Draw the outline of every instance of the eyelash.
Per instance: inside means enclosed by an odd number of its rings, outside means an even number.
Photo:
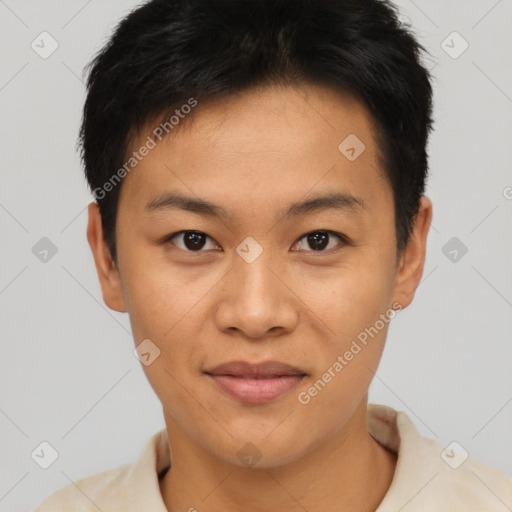
[[[342,243],[341,247],[339,246],[326,250],[321,250],[317,251],[311,250],[307,250],[304,252],[309,252],[315,254],[328,254],[334,251],[341,249],[342,246],[351,244],[349,238],[341,233],[330,230],[324,230],[320,229],[308,232],[299,237],[293,245],[295,245],[309,235],[319,233],[325,233],[329,235],[337,237]],[[172,243],[171,241],[173,238],[186,233],[191,233],[203,235],[212,240],[215,240],[205,233],[200,231],[192,230],[182,230],[169,235],[164,238],[162,242],[164,244]],[[178,247],[178,249],[188,253],[198,253],[207,252],[201,249],[197,251],[192,251],[187,249],[183,249]]]

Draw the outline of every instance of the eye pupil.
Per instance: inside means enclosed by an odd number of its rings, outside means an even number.
[[[208,236],[204,233],[196,231],[182,231],[180,236],[183,244],[188,251],[193,252],[199,252],[206,244]],[[313,231],[303,237],[302,240],[306,239],[308,245],[310,249],[316,252],[321,252],[329,245],[330,241],[331,232],[327,231]]]
[[[205,244],[205,238],[203,234],[195,232],[186,232],[184,235],[184,241],[185,245],[188,249],[193,250],[201,249]]]
[[[321,250],[325,248],[328,244],[329,235],[325,232],[315,232],[308,235],[307,240],[310,247],[314,250]]]

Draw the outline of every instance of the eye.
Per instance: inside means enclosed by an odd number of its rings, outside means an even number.
[[[188,252],[205,252],[200,250],[205,247],[208,239],[213,242],[211,249],[217,249],[218,245],[213,240],[213,239],[204,233],[199,231],[180,231],[165,238],[164,243],[170,242],[179,248]]]
[[[349,244],[348,238],[340,233],[328,230],[317,230],[305,234],[293,245],[300,250],[305,250],[308,252],[327,252],[334,249],[341,244]],[[165,243],[171,243],[177,247],[187,252],[206,252],[201,249],[210,249],[217,250],[220,248],[213,239],[203,232],[190,230],[185,230],[167,236],[163,241]],[[338,239],[338,244],[332,242],[334,238]],[[207,247],[207,241],[210,241],[210,247]],[[305,243],[310,249],[304,248]]]
[[[306,240],[302,245],[303,248],[305,243],[315,252],[327,252],[341,244],[332,244],[332,238],[336,238],[344,244],[348,244],[348,238],[342,234],[327,230],[320,230],[316,231],[313,231],[303,235],[295,245],[301,246],[301,241]],[[307,248],[306,251],[311,252]]]

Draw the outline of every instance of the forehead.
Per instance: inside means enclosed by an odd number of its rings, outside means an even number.
[[[318,146],[317,138],[326,138],[328,143],[351,134],[358,135],[368,146],[373,146],[374,130],[373,118],[363,103],[354,94],[338,92],[327,86],[309,84],[305,85],[285,86],[273,85],[256,87],[216,100],[201,100],[191,113],[178,119],[174,117],[178,124],[164,141],[171,146],[191,144],[197,145],[199,138],[210,145],[209,152],[215,144],[220,149],[237,149],[240,153],[245,146],[250,151],[282,151],[285,155],[285,148],[279,142],[284,141],[295,150],[297,157],[306,156],[318,158],[318,151],[309,151],[312,145]],[[151,122],[145,127],[149,135],[156,122]]]
[[[172,132],[160,141],[156,139],[156,145],[125,179],[123,195],[130,194],[130,203],[142,210],[164,192],[178,188],[188,195],[212,199],[234,214],[239,207],[261,213],[261,208],[274,208],[290,198],[298,199],[330,190],[363,197],[367,204],[388,198],[390,190],[380,163],[373,121],[365,106],[352,95],[339,93],[327,87],[307,85],[302,87],[272,86],[256,88],[220,100],[200,102],[188,116],[184,115]],[[144,134],[132,142],[131,151],[136,151],[154,132],[155,126],[149,123]]]

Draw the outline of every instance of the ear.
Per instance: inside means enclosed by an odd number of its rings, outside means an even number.
[[[427,236],[429,231],[433,213],[432,202],[426,196],[422,196],[420,200],[420,206],[415,221],[413,231],[406,248],[402,254],[398,272],[396,276],[394,298],[395,301],[401,304],[402,308],[406,308],[412,301],[416,290],[420,282],[423,272],[426,253]]]
[[[103,300],[110,309],[120,312],[126,312],[126,307],[122,290],[119,272],[114,263],[111,257],[110,251],[104,239],[100,213],[98,204],[93,202],[88,205],[88,215],[87,238],[92,251],[99,280],[102,291]]]

